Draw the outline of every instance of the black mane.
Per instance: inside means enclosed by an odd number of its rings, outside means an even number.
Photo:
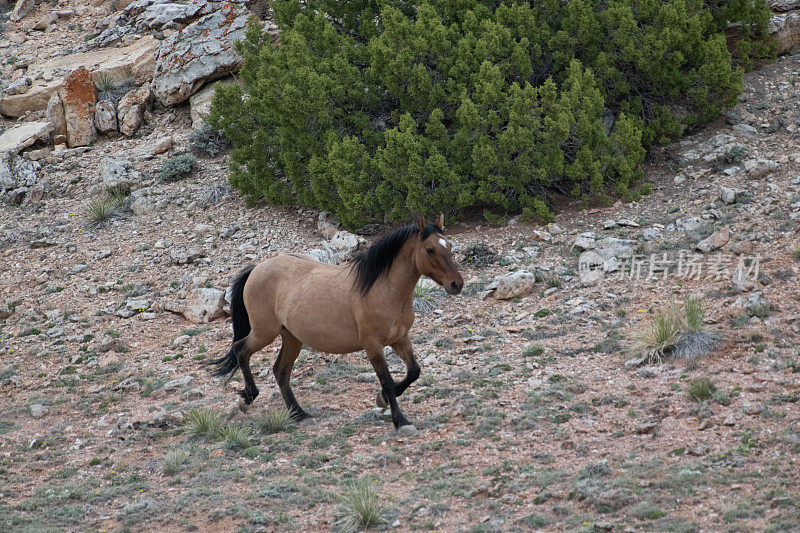
[[[384,236],[365,251],[356,256],[353,260],[351,268],[355,273],[354,286],[364,298],[378,279],[389,271],[397,255],[405,242],[420,232],[418,224],[413,224],[399,228]],[[442,230],[436,225],[428,224],[422,234],[423,240],[434,233],[443,234]]]

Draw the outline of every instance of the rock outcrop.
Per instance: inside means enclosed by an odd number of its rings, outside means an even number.
[[[234,3],[226,3],[218,10],[205,16],[164,40],[156,49],[153,88],[156,97],[165,105],[174,105],[187,99],[206,82],[228,75],[238,70],[242,60],[234,50],[234,42],[244,37],[247,20],[251,15],[242,5]]]

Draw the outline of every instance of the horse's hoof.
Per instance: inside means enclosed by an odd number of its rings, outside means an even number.
[[[378,391],[376,399],[376,406],[380,408],[385,410],[388,406],[388,404],[383,395],[382,391]]]
[[[396,436],[401,437],[413,437],[419,435],[419,430],[412,424],[409,424],[400,426],[396,430]]]

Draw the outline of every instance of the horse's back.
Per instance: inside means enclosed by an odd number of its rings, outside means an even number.
[[[353,292],[351,272],[348,267],[320,263],[307,256],[293,255],[281,255],[267,260],[256,266],[245,287],[245,304],[251,316],[251,324],[255,330],[256,323],[261,322],[265,328],[274,328],[274,322],[285,328],[303,343],[319,350],[334,353],[345,353],[359,349],[357,328],[352,311]]]

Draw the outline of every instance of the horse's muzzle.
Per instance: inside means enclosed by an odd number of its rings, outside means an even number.
[[[451,295],[456,295],[460,293],[463,287],[463,281],[459,282],[453,281],[448,285],[444,287],[447,293]]]

